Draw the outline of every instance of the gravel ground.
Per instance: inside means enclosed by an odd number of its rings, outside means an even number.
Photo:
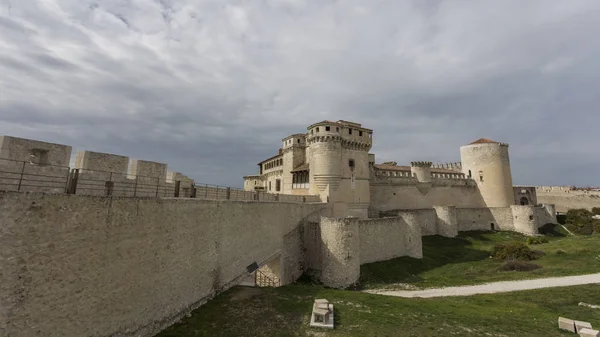
[[[554,287],[558,287],[600,283],[600,273],[593,274],[574,276],[548,278],[516,281],[508,281],[489,283],[480,285],[440,288],[436,288],[410,291],[404,290],[393,291],[389,290],[366,290],[363,292],[388,296],[406,297],[409,298],[418,297],[425,298],[455,296],[466,296],[478,294],[483,294],[507,292]]]

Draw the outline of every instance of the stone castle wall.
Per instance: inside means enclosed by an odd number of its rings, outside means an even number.
[[[238,277],[245,275],[246,267],[255,261],[260,262],[270,258],[274,252],[282,252],[284,261],[297,261],[286,266],[284,278],[290,281],[300,274],[301,249],[291,247],[301,234],[294,231],[307,221],[318,222],[322,212],[327,213],[328,206],[321,204],[305,204],[146,198],[108,198],[66,195],[48,195],[33,193],[0,192],[0,299],[0,336],[18,337],[23,336],[149,336],[168,325],[218,292],[236,283]]]
[[[403,256],[409,256],[418,258],[422,258],[421,229],[420,224],[413,221],[407,221],[402,217],[387,217],[389,218],[369,219],[359,220],[360,251],[360,264],[381,261]]]
[[[590,210],[594,207],[600,207],[600,192],[594,191],[571,190],[569,187],[538,187],[536,189],[537,199],[539,203],[548,204],[555,204],[557,212],[566,212],[570,209],[575,209],[584,208]]]
[[[371,214],[375,214],[378,212],[401,209],[416,209],[431,208],[435,205],[450,205],[463,208],[472,207],[485,207],[485,203],[479,191],[470,180],[462,179],[464,180],[457,179],[454,185],[445,180],[438,184],[438,179],[433,179],[430,184],[422,183],[418,183],[415,179],[407,178],[399,178],[395,179],[391,179],[387,182],[380,180],[371,184]]]

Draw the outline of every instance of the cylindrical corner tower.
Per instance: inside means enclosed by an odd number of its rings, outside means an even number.
[[[508,144],[493,141],[486,139],[480,139],[470,144],[460,148],[462,167],[462,171],[466,176],[475,180],[484,201],[487,207],[506,207],[515,204],[508,148]]]
[[[458,235],[458,224],[457,211],[455,206],[433,206],[436,214],[437,235],[454,238]]]
[[[342,172],[341,167],[342,157],[340,128],[333,123],[330,125],[322,122],[308,127],[308,132],[307,142],[310,148],[310,180],[314,181],[314,185],[318,189],[310,191],[313,193],[318,193],[324,202],[334,202],[337,200],[326,200],[330,197],[335,196],[332,192],[337,190],[341,182]]]
[[[358,281],[360,274],[360,252],[359,229],[358,218],[351,217],[341,218],[330,218],[322,217],[320,226],[323,245],[321,252],[321,259],[322,263],[320,280],[326,286],[337,288],[346,288],[352,285]]]
[[[411,162],[411,174],[416,177],[419,182],[431,182],[432,176],[431,174],[431,170],[432,162],[426,161],[421,161],[419,162]]]

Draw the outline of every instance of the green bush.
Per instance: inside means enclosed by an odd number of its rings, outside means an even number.
[[[506,244],[498,244],[494,246],[491,256],[494,258],[502,260],[523,260],[528,261],[538,259],[540,256],[540,254],[536,252],[531,250],[525,243],[521,242],[513,242]]]
[[[548,239],[543,237],[529,237],[525,240],[528,245],[532,245],[539,244],[548,243]]]
[[[593,218],[593,213],[585,209],[572,209],[567,212],[566,217],[566,227],[572,232],[576,234],[585,235],[589,235],[593,234],[598,221]],[[597,228],[600,229],[600,227]]]
[[[558,224],[548,223],[538,228],[538,233],[546,236],[555,237],[564,237],[568,234],[561,225]]]
[[[593,207],[591,211],[593,215],[600,215],[600,207]]]
[[[533,263],[515,260],[511,260],[503,263],[499,268],[499,270],[504,271],[530,271],[535,270],[541,268],[541,266]]]

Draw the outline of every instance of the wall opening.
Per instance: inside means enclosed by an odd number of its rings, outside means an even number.
[[[30,154],[31,160],[29,161],[33,164],[42,165],[47,165],[48,163],[48,150],[38,149],[32,149]]]
[[[276,179],[276,191],[280,191],[281,189],[281,179]]]
[[[526,197],[522,197],[520,200],[520,205],[529,205],[529,201]]]
[[[330,126],[326,126],[325,130],[326,128],[326,131],[330,131]]]
[[[490,230],[495,231],[495,225],[496,224],[492,223],[490,225]]]

